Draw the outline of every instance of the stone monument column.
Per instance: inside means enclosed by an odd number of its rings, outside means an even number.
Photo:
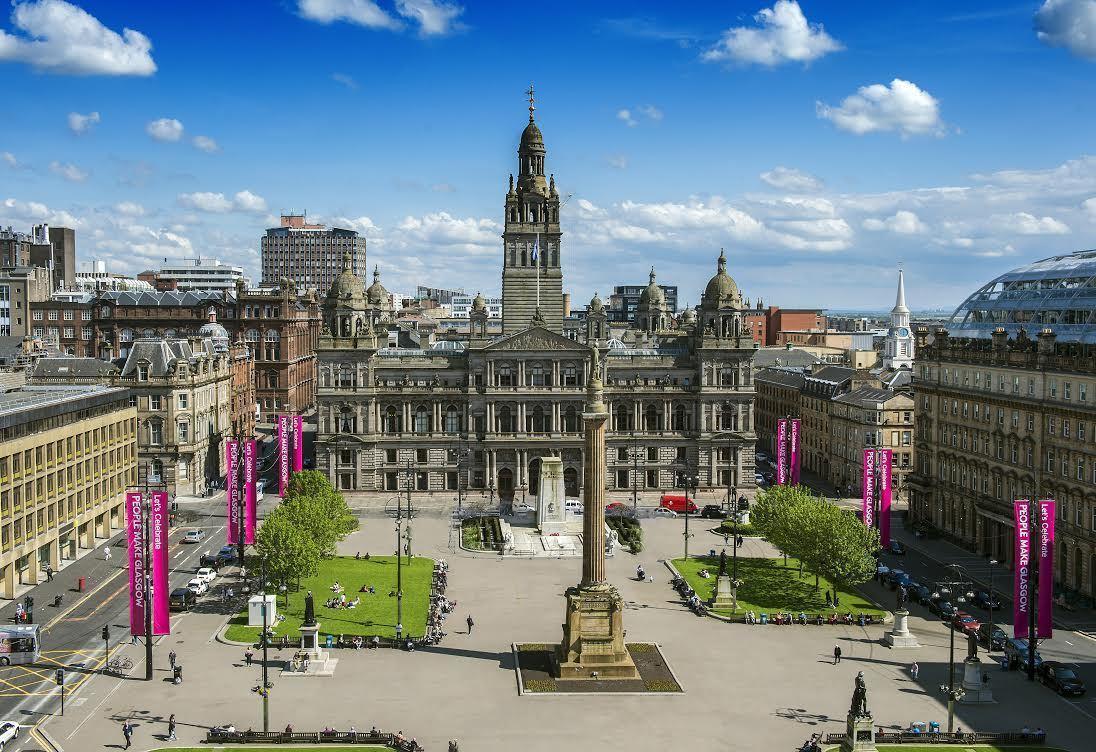
[[[582,415],[585,430],[584,437],[585,458],[584,467],[583,548],[583,568],[580,586],[584,588],[596,587],[605,584],[605,541],[606,425],[608,411],[603,399],[602,384],[596,372],[589,385],[588,400]]]

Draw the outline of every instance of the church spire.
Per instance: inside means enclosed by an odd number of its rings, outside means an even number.
[[[898,284],[895,307],[892,310],[892,314],[897,313],[904,313],[908,314],[909,310],[906,305],[905,299],[904,278],[904,273],[900,266],[899,268]]]

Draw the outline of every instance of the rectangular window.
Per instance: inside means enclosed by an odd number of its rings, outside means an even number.
[[[416,474],[416,486],[417,490],[429,490],[429,474],[425,472],[420,472]]]
[[[58,321],[58,310],[50,310],[48,313],[48,320],[53,321]]]
[[[616,474],[616,484],[617,488],[626,488],[630,486],[629,479],[629,474],[627,470],[619,470]]]
[[[1057,379],[1049,379],[1050,398],[1057,398],[1058,392]]]
[[[428,462],[428,449],[416,449],[416,462],[420,464],[424,464]]]
[[[629,462],[629,453],[627,447],[618,447],[617,452],[617,462]]]
[[[658,447],[647,447],[647,462],[658,462]]]
[[[385,449],[385,459],[386,463],[391,464],[395,464],[397,461],[397,449]]]
[[[32,313],[32,319],[35,321],[43,321],[43,312],[40,310],[34,310]]]
[[[1072,386],[1071,382],[1066,381],[1068,382],[1064,382],[1063,398],[1066,400],[1071,400],[1072,396]]]
[[[1087,402],[1087,383],[1078,383],[1078,398],[1080,402]]]
[[[1035,396],[1035,378],[1029,378],[1028,389],[1028,396]]]
[[[82,327],[81,332],[81,338],[84,340],[92,340],[92,331],[91,327]]]
[[[658,485],[658,472],[655,470],[646,470],[646,487],[651,488],[656,488]]]
[[[160,395],[151,395],[149,398],[149,409],[152,410],[157,410],[157,411],[162,409],[162,399]]]
[[[679,463],[683,463],[687,461],[687,447],[676,447],[675,461]]]

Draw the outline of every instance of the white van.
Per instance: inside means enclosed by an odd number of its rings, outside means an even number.
[[[584,512],[584,507],[582,502],[577,499],[565,499],[565,510],[576,515],[582,515]]]

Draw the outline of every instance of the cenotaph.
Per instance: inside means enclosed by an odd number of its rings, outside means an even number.
[[[537,526],[542,536],[566,532],[565,489],[562,458],[554,456],[541,457],[540,482],[540,490],[537,499]]]
[[[557,650],[554,671],[559,679],[590,680],[637,679],[639,673],[624,643],[623,600],[618,591],[607,581],[605,571],[605,550],[606,422],[609,416],[604,400],[598,351],[592,347],[592,361],[585,409],[582,415],[585,433],[584,446],[585,465],[584,470],[583,558],[581,582],[566,591],[566,617],[563,627],[563,639]]]

